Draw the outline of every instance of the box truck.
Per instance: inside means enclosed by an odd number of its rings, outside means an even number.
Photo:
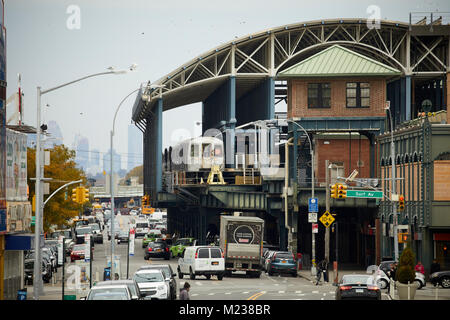
[[[234,271],[245,271],[248,276],[255,277],[260,277],[261,273],[261,259],[263,247],[264,224],[264,220],[257,217],[229,216],[220,216],[220,246],[224,254],[225,262],[225,275],[230,275]]]

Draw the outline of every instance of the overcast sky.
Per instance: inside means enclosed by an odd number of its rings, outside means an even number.
[[[141,0],[5,0],[5,23],[7,30],[7,97],[13,94],[17,87],[17,73],[22,74],[22,88],[25,93],[25,124],[36,126],[36,87],[41,86],[44,90],[89,74],[105,71],[107,67],[126,68],[134,63],[139,64],[136,71],[123,75],[109,75],[93,78],[42,96],[43,121],[56,120],[60,126],[65,144],[71,148],[76,134],[81,134],[89,139],[90,148],[105,152],[109,149],[113,115],[120,101],[142,82],[157,80],[193,58],[217,46],[242,36],[270,28],[309,20],[343,18],[368,18],[367,8],[371,5],[379,6],[382,19],[408,22],[410,11],[433,11],[450,12],[450,1],[426,0],[353,1],[247,0],[168,0],[162,1]],[[195,122],[201,121],[201,104],[194,104],[163,113],[163,146],[169,146],[175,129],[183,128],[195,134]],[[131,122],[131,111],[135,96],[133,95],[121,106],[116,123],[115,149],[126,156],[127,150],[127,127]],[[66,11],[74,6],[80,9],[79,29],[75,28],[78,20],[74,20],[74,11]]]

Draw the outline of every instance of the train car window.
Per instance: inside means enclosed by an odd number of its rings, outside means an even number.
[[[198,157],[199,151],[199,146],[196,144],[192,144],[191,147],[191,157]]]
[[[211,144],[204,144],[202,145],[203,151],[203,156],[206,157],[211,157],[213,155],[212,152],[212,148]]]

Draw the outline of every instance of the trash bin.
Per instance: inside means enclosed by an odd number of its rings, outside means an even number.
[[[106,267],[105,269],[104,267],[103,280],[104,281],[112,280],[111,279],[111,269],[110,267]]]
[[[18,291],[17,296],[17,300],[27,300],[27,288],[23,288],[19,290]]]

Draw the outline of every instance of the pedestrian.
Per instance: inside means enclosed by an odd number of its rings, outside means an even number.
[[[440,264],[436,261],[438,260],[434,259],[431,265],[430,270],[430,275],[436,272],[439,272],[440,270]]]
[[[190,284],[187,282],[185,282],[183,287],[180,291],[180,295],[179,296],[180,300],[190,300],[189,293],[190,288]]]
[[[390,281],[395,281],[396,269],[396,263],[392,263],[391,265],[390,263],[390,268],[387,272],[387,276],[389,277]],[[390,292],[390,283],[388,286],[388,295]]]
[[[425,270],[423,264],[421,264],[421,261],[418,261],[417,265],[415,266],[415,270],[416,272],[420,272],[421,274],[425,274]]]

